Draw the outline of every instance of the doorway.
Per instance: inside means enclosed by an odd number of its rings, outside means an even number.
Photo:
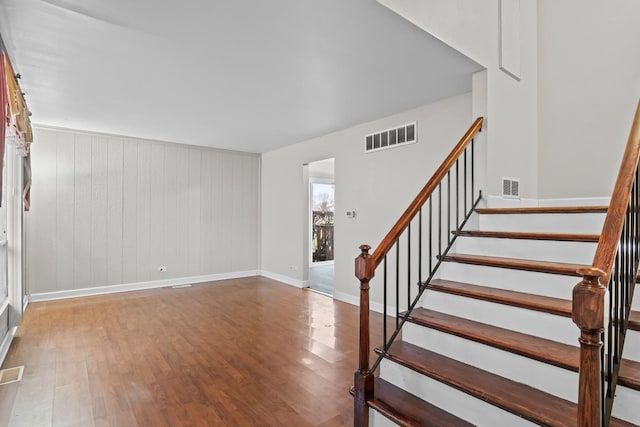
[[[334,245],[335,231],[334,227],[335,205],[334,158],[309,163],[309,222],[310,226],[309,235],[309,276],[309,289],[328,295],[333,295],[334,283]]]

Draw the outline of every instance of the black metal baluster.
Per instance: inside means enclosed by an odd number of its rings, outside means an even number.
[[[422,230],[422,206],[419,211],[418,234],[418,275],[419,283],[422,284],[422,265],[423,261],[422,254],[422,235],[423,237]]]
[[[438,219],[438,255],[441,256],[442,254],[442,198],[442,186],[441,182],[438,186],[438,208],[439,212]]]
[[[629,206],[627,213],[627,223],[625,223],[625,232],[627,259],[627,276],[626,280],[623,284],[624,286],[622,294],[622,299],[620,303],[620,335],[620,347],[619,356],[622,360],[622,348],[624,341],[624,335],[625,331],[624,327],[624,323],[627,318],[627,310],[628,304],[631,299],[632,284],[635,283],[635,278],[637,274],[637,270],[634,271],[635,262],[634,257],[632,234],[632,217],[631,206]]]
[[[471,197],[472,201],[473,201],[475,193],[474,186],[474,176],[475,178],[474,169],[474,161],[475,157],[474,152],[474,139],[472,139],[471,142]]]
[[[463,173],[464,179],[463,189],[464,199],[464,209],[465,215],[468,211],[467,210],[467,148],[466,150],[465,148],[464,153]]]
[[[634,218],[635,222],[634,235],[634,246],[635,250],[636,270],[640,267],[639,263],[640,259],[640,197],[640,187],[639,183],[640,177],[640,169],[637,169],[634,187],[635,191],[634,208]],[[633,292],[630,293],[633,299]],[[633,288],[633,284],[631,287]]]
[[[615,332],[614,330],[613,319],[615,314],[613,301],[614,299],[614,295],[613,288],[609,295],[609,317],[610,321],[607,328],[608,332],[608,338],[609,338],[606,342],[606,353],[607,357],[606,360],[606,364],[601,364],[603,372],[612,372],[613,365],[612,361],[613,345],[613,341],[612,337]],[[614,284],[615,280],[612,276],[611,284]],[[607,385],[607,393],[609,387]],[[607,382],[608,384],[608,378],[606,378]],[[605,334],[603,334],[604,339]]]
[[[615,354],[617,351],[617,330],[618,326],[615,317],[617,312],[616,303],[617,298],[616,294],[620,284],[620,275],[621,265],[620,255],[619,251],[615,258],[612,281],[610,281],[611,289],[609,296],[609,309],[610,313],[609,328],[609,338],[607,344],[607,372],[606,376],[607,380],[607,397],[611,397],[612,389],[611,385],[615,361]]]
[[[600,386],[601,404],[602,411],[604,412],[606,407],[607,395],[607,391],[608,386],[607,385],[608,381],[605,375],[605,367],[607,362],[605,359],[605,346],[602,346],[600,350],[601,372]],[[604,331],[601,335],[601,341],[604,342],[605,336]]]
[[[395,295],[396,295],[395,299],[396,305],[396,330],[398,329],[399,323],[399,275],[400,245],[399,238],[395,243],[396,245],[396,290]]]
[[[447,173],[447,227],[446,231],[447,235],[447,245],[449,245],[451,241],[451,227],[450,223],[451,207],[451,190],[450,192],[451,187],[450,172],[449,170]]]
[[[619,315],[621,323],[626,317],[626,312],[627,302],[629,299],[629,294],[630,288],[629,284],[634,282],[633,275],[633,251],[631,245],[631,223],[632,223],[630,206],[628,206],[626,214],[626,220],[623,228],[625,260],[625,277],[620,294],[620,310]],[[624,332],[620,326],[619,334],[623,334]],[[619,342],[622,343],[622,335]],[[622,349],[620,349],[621,354]]]
[[[633,253],[634,266],[633,271],[637,271],[639,267],[638,261],[640,256],[639,249],[638,230],[640,226],[638,215],[638,198],[640,193],[638,183],[639,176],[638,178],[639,169],[636,169],[636,175],[633,188],[634,192],[634,196],[632,200],[632,208],[633,226],[632,235],[634,254]],[[629,285],[629,292],[630,298],[628,302],[628,308],[630,309],[633,298],[633,293],[635,285],[635,278]]]
[[[633,257],[633,241],[631,238],[631,226],[632,222],[631,215],[631,205],[627,209],[627,220],[624,225],[625,245],[625,250],[627,261],[627,268],[625,280],[620,291],[620,307],[618,332],[620,335],[618,342],[620,347],[618,353],[619,361],[622,361],[622,347],[624,344],[625,321],[627,318],[627,304],[630,298],[631,283],[635,283],[635,278],[637,271],[634,272],[633,268],[635,264]]]
[[[433,217],[432,206],[432,196],[430,196],[429,199],[429,254],[429,275],[431,275],[433,271],[432,269],[433,253],[432,248],[433,220],[432,215]]]
[[[459,204],[460,206],[459,199],[459,161],[460,160],[456,159],[456,176],[455,174],[456,180],[456,229],[459,229]]]
[[[613,309],[613,315],[611,321],[613,324],[613,335],[608,336],[613,348],[609,348],[609,388],[611,388],[611,383],[614,364],[617,363],[617,355],[619,346],[618,342],[619,338],[619,322],[617,318],[619,311],[618,304],[619,296],[618,294],[620,289],[623,273],[623,268],[624,256],[619,251],[616,256],[615,263],[613,289],[610,291],[611,293]]]
[[[387,348],[387,336],[388,338],[387,331],[387,295],[387,256],[385,255],[383,262],[383,271],[384,283],[383,290],[384,288],[383,301],[383,347],[386,352]]]
[[[410,293],[411,295],[411,221],[407,228],[407,310],[411,304]]]

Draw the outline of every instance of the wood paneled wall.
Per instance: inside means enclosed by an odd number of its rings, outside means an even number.
[[[25,214],[27,229],[28,293],[32,294],[204,275],[255,270],[259,269],[259,159],[257,155],[130,138],[39,128],[32,149],[33,186],[31,210]],[[162,274],[157,268],[166,265],[168,270]]]

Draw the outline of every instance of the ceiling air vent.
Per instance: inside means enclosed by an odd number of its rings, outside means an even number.
[[[381,150],[417,142],[417,122],[411,123],[377,132],[365,136],[365,152],[369,152]]]
[[[503,177],[502,179],[503,197],[506,198],[520,198],[519,188],[520,186],[520,180],[516,179]]]

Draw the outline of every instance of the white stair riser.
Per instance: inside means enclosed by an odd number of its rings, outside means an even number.
[[[640,331],[631,330],[627,330],[627,334],[625,338],[623,353],[623,358],[640,362]]]
[[[640,400],[640,391],[617,385],[615,395],[616,393],[613,408],[613,416],[637,425],[640,425]]]
[[[403,328],[403,341],[411,343],[465,363],[493,373],[517,382],[523,383],[571,401],[577,402],[577,394],[578,374],[574,372],[469,340],[422,326],[407,323]]]
[[[639,311],[640,311],[640,285],[636,284],[634,292],[634,297],[632,301],[632,310]]]
[[[479,215],[479,229],[489,231],[511,231],[534,232],[580,233],[595,234],[600,234],[605,217],[605,213],[585,213],[581,214],[501,214]]]
[[[457,253],[526,259],[567,263],[584,264],[592,264],[597,244],[595,243],[534,240],[512,239],[477,237],[462,237],[457,238],[453,253]]]
[[[568,276],[492,267],[451,262],[444,262],[441,266],[438,277],[443,279],[516,291],[571,300],[573,287],[580,282],[580,277]]]
[[[390,420],[380,413],[370,407],[369,412],[369,418],[370,416],[369,425],[371,427],[397,427],[398,425]]]
[[[393,384],[425,400],[428,395],[428,401],[446,411],[472,423],[480,427],[485,426],[511,426],[516,427],[523,426],[534,426],[535,424],[492,405],[423,375],[401,365],[384,359],[381,364],[380,377]]]
[[[423,307],[433,310],[479,322],[555,341],[577,346],[579,334],[579,329],[575,326],[570,318],[491,302],[430,290],[426,290],[423,296]]]

